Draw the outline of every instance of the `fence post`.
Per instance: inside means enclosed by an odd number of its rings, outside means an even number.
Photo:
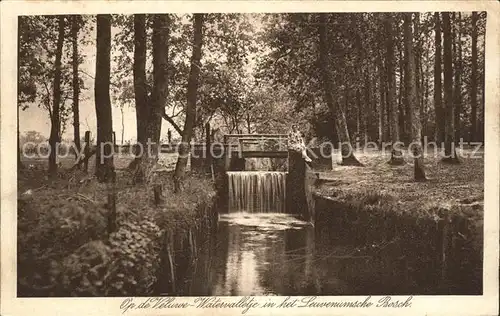
[[[85,138],[84,157],[85,158],[84,165],[84,171],[87,172],[88,172],[88,159],[87,158],[90,153],[90,131],[86,131],[85,134]]]
[[[162,192],[161,184],[155,184],[153,188],[154,196],[154,202],[157,207],[161,202],[161,198]]]
[[[117,150],[116,137],[116,133],[114,130],[112,133],[113,150],[114,151],[116,152]]]

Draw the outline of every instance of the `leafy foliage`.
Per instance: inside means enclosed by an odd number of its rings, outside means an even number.
[[[106,197],[105,186],[95,181],[72,189],[50,188],[42,188],[19,198],[18,245],[18,295],[23,296],[27,295],[44,296],[96,296],[151,295],[156,283],[164,231],[187,230],[199,224],[210,214],[205,211],[213,204],[214,192],[209,180],[192,176],[185,181],[185,190],[174,200],[165,199],[163,204],[157,207],[152,206],[151,195],[152,187],[145,185],[131,187],[126,185],[130,180],[126,174],[121,174],[118,184],[124,188],[119,191],[117,208],[119,229],[108,236],[106,232],[106,210],[100,202]],[[173,195],[173,186],[169,180],[164,185],[165,198]],[[27,170],[33,173],[32,178],[41,171]]]
[[[52,117],[53,99],[54,68],[58,27],[58,16],[20,16],[19,21],[19,41],[18,54],[19,66],[18,89],[18,105],[20,109],[24,110],[33,105],[37,106],[46,110],[50,118]],[[71,114],[71,109],[68,105],[72,98],[72,70],[71,65],[72,49],[70,40],[64,40],[61,75],[61,102],[60,107],[61,135],[63,134]],[[82,31],[79,40],[84,44],[89,42],[89,33],[92,28],[88,22],[93,20],[93,16],[78,16],[78,24]],[[65,16],[66,23],[65,36],[69,39],[70,16]],[[85,90],[84,80],[80,78],[80,90]],[[83,63],[85,55],[80,53],[79,64]]]

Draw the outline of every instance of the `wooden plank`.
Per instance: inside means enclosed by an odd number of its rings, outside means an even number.
[[[242,157],[245,158],[288,158],[288,151],[242,151]]]

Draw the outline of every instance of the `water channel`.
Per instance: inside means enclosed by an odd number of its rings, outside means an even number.
[[[176,264],[175,289],[163,295],[192,296],[214,295],[218,296],[271,295],[359,295],[420,294],[433,293],[436,288],[419,286],[409,278],[404,259],[390,256],[381,256],[371,250],[373,245],[354,246],[349,237],[331,239],[322,236],[311,223],[299,220],[292,210],[285,210],[285,172],[257,172],[228,172],[229,200],[229,213],[220,214],[216,229],[211,232],[200,232],[197,237],[197,253],[194,260],[183,260],[184,256],[176,250]]]

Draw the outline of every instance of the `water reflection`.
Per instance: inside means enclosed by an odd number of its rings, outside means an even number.
[[[320,248],[316,249],[314,229],[310,224],[299,220],[290,214],[276,213],[257,214],[234,213],[220,216],[218,231],[205,244],[201,245],[199,255],[189,280],[184,280],[187,288],[178,291],[176,295],[218,295],[222,296],[267,295],[271,294],[280,295],[305,295],[320,294],[327,291],[329,295],[346,293],[346,286],[337,276],[340,267],[327,258]],[[328,249],[330,256],[345,253],[343,247],[335,250]],[[326,278],[328,282],[320,281],[320,278]]]
[[[409,277],[407,259],[398,255],[399,251],[390,248],[398,244],[388,244],[376,251],[372,250],[368,247],[357,248],[348,240],[332,239],[321,234],[321,229],[317,229],[289,214],[277,213],[232,213],[221,215],[216,232],[211,233],[201,232],[197,239],[196,259],[191,263],[182,260],[181,251],[176,250],[174,257],[177,270],[186,272],[176,273],[176,290],[162,291],[164,295],[191,296],[211,296],[284,295],[380,295],[432,294],[437,292],[433,282],[417,283]]]
[[[221,217],[219,230],[217,235],[219,243],[219,252],[222,257],[227,252],[223,284],[215,284],[213,295],[258,295],[283,293],[285,289],[285,282],[292,282],[291,277],[295,276],[289,268],[304,270],[300,265],[300,261],[304,261],[305,249],[303,244],[304,240],[313,238],[312,226],[300,221],[289,215],[281,214],[242,214],[234,213]],[[288,262],[291,258],[297,262]],[[227,250],[223,246],[227,244]]]

